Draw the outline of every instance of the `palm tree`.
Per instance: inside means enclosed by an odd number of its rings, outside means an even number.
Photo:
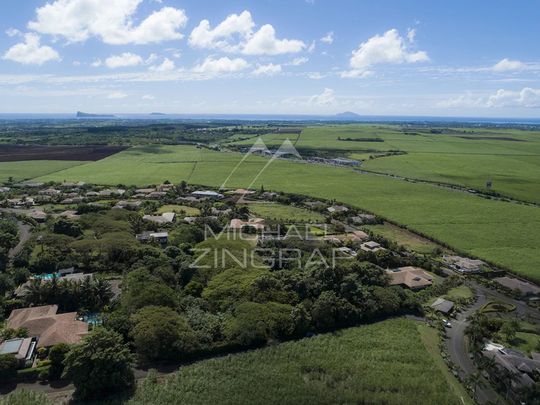
[[[485,387],[485,383],[481,376],[479,372],[476,372],[471,374],[467,377],[465,382],[467,386],[471,388],[473,394],[473,398],[476,399],[476,394],[478,386],[479,387]]]
[[[28,305],[42,303],[44,298],[44,294],[43,287],[41,279],[34,278],[29,280],[29,283],[25,287],[25,293],[24,298],[27,304]]]

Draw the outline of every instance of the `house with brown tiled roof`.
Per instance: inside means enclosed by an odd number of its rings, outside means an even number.
[[[88,333],[88,324],[76,319],[78,313],[74,312],[61,314],[57,314],[58,309],[58,305],[45,305],[47,306],[32,307],[13,310],[10,315],[7,321],[7,327],[12,329],[25,328],[30,336],[38,338],[37,347],[48,347],[60,343],[65,343],[70,344],[79,343],[84,336]]]
[[[433,281],[433,277],[428,273],[422,269],[417,267],[407,266],[408,267],[403,267],[392,270],[388,270],[386,271],[390,278],[390,285],[401,285],[407,287],[412,290],[418,290],[432,285]]]

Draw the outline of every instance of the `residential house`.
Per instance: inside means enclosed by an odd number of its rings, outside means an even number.
[[[265,220],[261,218],[254,218],[246,221],[239,219],[232,219],[230,222],[229,228],[235,230],[240,230],[244,228],[245,227],[249,227],[254,229],[258,231],[260,231],[264,230],[265,226]]]
[[[12,311],[7,321],[7,327],[13,329],[24,328],[28,331],[28,335],[37,338],[37,347],[49,347],[59,343],[75,344],[80,342],[84,336],[88,335],[88,324],[77,320],[77,313],[73,312],[61,314],[57,314],[58,308],[57,304],[44,306],[16,309]]]
[[[452,311],[454,306],[454,302],[445,299],[441,297],[439,297],[429,306],[437,312],[447,315]]]
[[[463,274],[468,274],[479,273],[483,271],[483,267],[487,264],[481,260],[473,259],[468,258],[459,256],[443,256],[443,262],[445,263],[453,270]]]
[[[367,214],[359,214],[350,218],[354,224],[360,224],[358,225],[364,224],[368,224],[372,223],[376,221],[376,217],[375,215]]]
[[[160,215],[145,215],[144,214],[143,219],[149,221],[159,224],[171,223],[174,221],[176,214],[172,212],[167,212]]]
[[[154,241],[162,245],[166,245],[168,242],[168,232],[151,232],[147,231],[136,235],[136,239],[141,242],[149,242]]]
[[[481,353],[486,357],[492,359],[495,364],[494,368],[489,370],[491,379],[499,380],[504,371],[509,373],[515,377],[510,384],[512,393],[516,393],[524,387],[530,387],[540,380],[540,361],[538,353],[533,353],[532,358],[526,357],[521,351],[505,348],[500,345],[488,342]]]
[[[334,205],[332,206],[327,208],[327,211],[333,214],[334,213],[344,213],[349,211],[349,209],[347,207],[339,205]]]
[[[540,287],[537,286],[529,282],[512,277],[505,276],[493,279],[498,283],[511,290],[515,291],[519,291],[520,294],[527,297],[536,296],[540,296]]]
[[[221,199],[224,197],[223,194],[218,193],[210,190],[202,190],[200,191],[195,191],[191,193],[192,196],[197,198],[198,199]]]
[[[370,252],[376,252],[380,250],[386,250],[380,244],[374,241],[369,241],[361,244],[361,248],[363,251]]]
[[[0,355],[13,355],[17,361],[19,367],[23,368],[30,367],[34,360],[36,352],[37,340],[33,336],[28,338],[18,338],[10,339],[5,341],[0,344]]]
[[[139,208],[141,206],[142,202],[143,201],[120,201],[112,208],[119,209],[130,209],[135,210]]]
[[[390,285],[399,285],[404,286],[412,290],[418,290],[432,285],[433,281],[433,277],[423,269],[410,266],[406,266],[408,267],[403,267],[392,270],[386,270],[386,272],[390,277]]]

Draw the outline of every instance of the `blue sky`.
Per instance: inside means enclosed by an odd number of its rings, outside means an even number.
[[[367,115],[426,115],[439,116],[540,117],[540,1],[457,1],[263,0],[252,1],[162,0],[2,0],[0,7],[0,112],[70,113],[79,110],[92,112],[141,113],[156,111],[168,113],[282,113],[331,114],[348,110]]]

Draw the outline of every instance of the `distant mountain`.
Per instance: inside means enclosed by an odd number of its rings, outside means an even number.
[[[346,111],[346,112],[335,114],[334,117],[339,119],[350,120],[356,120],[362,118],[362,116],[356,113],[350,111]]]
[[[155,116],[163,116],[167,114],[163,113],[157,112],[154,112],[150,113],[150,115]]]
[[[76,116],[78,118],[113,118],[116,116],[109,114],[94,114],[77,111]]]

